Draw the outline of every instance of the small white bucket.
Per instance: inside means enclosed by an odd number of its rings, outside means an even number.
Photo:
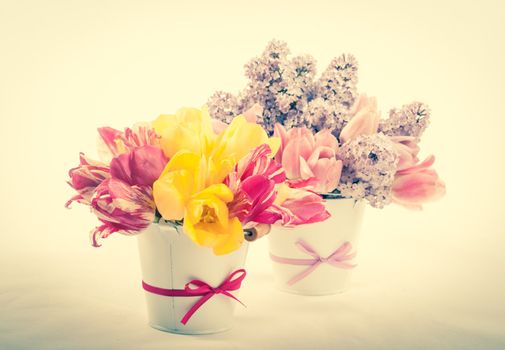
[[[345,291],[348,287],[355,262],[354,256],[357,252],[357,243],[363,215],[364,203],[353,199],[328,199],[326,203],[327,210],[331,213],[331,217],[323,222],[290,228],[273,227],[269,235],[269,245],[276,285],[280,290],[292,293],[307,295],[320,295],[333,294]],[[307,250],[313,252],[308,254]]]
[[[212,287],[217,287],[235,271],[243,268],[247,252],[247,241],[242,245],[240,249],[229,254],[221,256],[214,255],[212,249],[199,246],[184,233],[182,228],[177,230],[167,225],[160,223],[149,226],[142,234],[138,235],[138,241],[143,281],[151,286],[166,289],[184,289],[186,284],[194,280],[200,280]],[[230,329],[233,324],[233,312],[238,302],[230,297],[222,294],[215,294],[200,307],[196,311],[185,325],[180,322],[186,314],[202,296],[195,296],[188,297],[159,295],[145,290],[149,325],[159,330],[184,334],[204,334],[220,332]],[[237,297],[238,291],[229,292]]]

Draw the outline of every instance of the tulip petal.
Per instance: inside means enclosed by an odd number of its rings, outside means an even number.
[[[231,158],[237,161],[247,155],[252,150],[258,146],[270,142],[266,133],[259,124],[248,123],[243,116],[237,116],[229,126],[218,138],[216,145],[216,151],[215,156],[222,158]]]
[[[278,151],[276,154],[276,160],[280,163],[282,162],[282,158],[281,158],[285,148],[288,142],[288,137],[287,133],[285,129],[281,124],[277,123],[276,123],[274,127],[274,136],[280,138],[280,146]]]
[[[246,193],[251,202],[251,208],[245,217],[241,218],[241,222],[246,223],[250,221],[266,223],[258,220],[258,217],[273,204],[275,197],[274,186],[275,188],[275,182],[261,175],[255,175],[244,180],[241,185],[240,190]]]
[[[126,150],[123,143],[120,140],[123,132],[110,127],[102,127],[98,129],[99,136],[98,143],[98,149],[100,157],[104,162],[108,162],[111,159],[125,152]]]
[[[247,110],[242,114],[249,123],[257,123],[258,117],[262,117],[261,116],[263,112],[263,108],[260,104],[256,103],[254,105]]]
[[[184,216],[185,206],[189,199],[194,187],[194,180],[192,174],[187,170],[184,169],[173,171],[155,181],[153,185],[153,194],[155,203],[160,213],[165,220],[181,220]]]
[[[302,179],[306,179],[314,177],[314,174],[311,169],[307,163],[307,161],[302,157],[300,157],[299,160],[299,166],[300,176],[298,176]]]
[[[341,160],[337,160],[334,158],[322,158],[324,159],[319,159],[312,169],[317,180],[317,185],[314,190],[319,193],[329,193],[333,191],[338,185],[340,180],[342,168],[343,164]]]
[[[161,137],[159,142],[161,147],[168,158],[173,157],[179,150],[186,150],[195,153],[200,154],[205,150],[207,143],[214,138],[214,133],[212,129],[212,123],[207,111],[193,108],[182,108],[174,115],[161,115],[151,124],[156,132]]]
[[[331,131],[327,129],[323,129],[315,134],[315,141],[316,147],[320,147],[322,146],[327,147],[335,151],[338,149],[338,141],[335,136],[331,133]]]
[[[402,170],[397,172],[398,175],[405,175],[409,174],[414,173],[421,170],[426,169],[433,165],[435,161],[435,157],[434,155],[430,155],[422,162],[418,164]]]
[[[133,184],[140,185],[151,186],[160,175],[164,169],[168,161],[160,148],[148,145],[147,145],[135,149],[135,150],[130,153],[130,165]]]
[[[353,117],[345,126],[342,130],[339,137],[341,143],[345,143],[361,135],[370,135],[376,133],[379,125],[380,115],[377,109],[377,102],[376,98],[369,98],[365,95],[361,95],[358,100],[358,101],[353,107],[350,112]]]
[[[289,141],[284,151],[282,159],[282,165],[286,172],[286,176],[291,179],[296,179],[301,177],[300,158],[307,159],[309,158],[312,151],[312,146],[310,141],[306,138],[294,138]]]
[[[218,237],[217,241],[214,246],[213,249],[214,254],[219,255],[224,255],[239,249],[244,240],[244,235],[242,226],[240,222],[236,217],[230,221],[230,224],[226,233],[221,233]]]

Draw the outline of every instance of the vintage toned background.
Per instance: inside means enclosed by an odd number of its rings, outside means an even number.
[[[0,349],[304,349],[505,349],[505,303],[504,154],[505,8],[502,1],[243,1],[48,1],[0,0],[0,233]],[[111,237],[100,250],[88,245],[88,232],[97,220],[82,207],[67,211],[62,206],[72,192],[65,183],[67,170],[77,163],[79,150],[94,156],[97,126],[108,125],[121,128],[139,120],[149,120],[183,106],[201,106],[217,88],[235,92],[244,86],[243,64],[262,51],[267,42],[273,37],[287,41],[294,53],[310,53],[318,59],[319,71],[335,56],[348,51],[359,59],[359,90],[378,97],[381,111],[419,99],[432,107],[432,123],[422,141],[423,154],[436,153],[436,168],[447,183],[447,196],[440,202],[426,206],[424,212],[412,212],[393,206],[381,211],[368,208],[360,242],[359,263],[351,291],[340,295],[316,298],[287,295],[273,290],[266,240],[251,246],[247,267],[250,273],[240,295],[249,308],[237,308],[237,327],[224,334],[186,338],[153,330],[147,326],[135,238]]]

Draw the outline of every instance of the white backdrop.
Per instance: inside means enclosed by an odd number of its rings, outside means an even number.
[[[505,347],[504,169],[504,119],[503,110],[505,71],[505,11],[501,1],[344,2],[330,1],[179,2],[159,1],[0,1],[0,153],[1,157],[0,316],[0,349],[302,349],[310,347],[324,349],[498,349]],[[300,297],[274,291],[265,240],[251,246],[247,267],[249,274],[240,294],[248,309],[238,308],[236,328],[224,334],[194,337],[173,335],[149,329],[146,323],[135,238],[110,237],[99,250],[88,245],[88,232],[97,222],[84,208],[64,209],[63,204],[73,193],[65,183],[67,170],[77,164],[79,150],[94,156],[96,126],[110,125],[118,128],[174,111],[181,106],[200,106],[217,89],[236,91],[244,87],[243,64],[262,51],[272,37],[287,41],[294,53],[311,53],[317,58],[321,72],[333,57],[347,51],[356,55],[360,63],[359,90],[378,97],[381,111],[419,99],[432,107],[432,124],[422,140],[423,154],[436,153],[436,168],[447,183],[447,195],[442,201],[427,206],[422,213],[391,206],[382,211],[367,208],[353,288],[345,294],[325,297]]]

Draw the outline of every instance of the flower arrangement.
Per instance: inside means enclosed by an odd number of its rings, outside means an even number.
[[[392,202],[414,209],[421,209],[425,202],[439,198],[445,193],[445,185],[432,166],[435,159],[432,155],[422,161],[418,158],[420,139],[429,122],[429,110],[426,105],[416,102],[391,110],[387,118],[381,118],[376,99],[357,92],[357,62],[352,55],[336,57],[320,76],[316,78],[316,61],[309,55],[290,57],[286,43],[275,41],[269,43],[263,54],[246,64],[247,87],[236,96],[217,91],[202,108],[182,108],[172,115],[161,115],[150,123],[140,123],[121,131],[110,127],[98,128],[98,161],[81,154],[79,164],[69,171],[69,185],[77,192],[65,205],[77,202],[88,206],[101,223],[89,233],[92,245],[99,248],[102,240],[113,234],[133,235],[145,232],[138,240],[142,272],[150,324],[155,328],[178,333],[197,334],[217,332],[229,328],[232,322],[233,300],[241,302],[230,292],[237,291],[246,275],[244,263],[248,247],[242,245],[245,239],[252,241],[270,232],[272,224],[291,228],[305,224],[320,223],[314,226],[288,230],[273,229],[269,236],[270,255],[278,287],[285,291],[309,295],[330,294],[346,290],[357,251],[357,239],[365,200],[373,207],[381,208]],[[177,234],[167,236],[166,225],[176,228]],[[209,306],[200,311],[201,306],[208,302]],[[332,269],[318,268],[328,264]],[[191,317],[198,311],[197,320]],[[220,303],[211,302],[220,297]]]
[[[289,187],[284,169],[274,158],[282,141],[276,136],[270,137],[260,125],[251,120],[255,112],[246,110],[227,125],[212,121],[205,107],[201,109],[183,108],[173,115],[161,115],[151,123],[142,123],[122,131],[107,127],[98,129],[100,161],[93,160],[81,153],[79,165],[69,171],[69,184],[78,193],[65,204],[68,208],[74,201],[88,206],[102,224],[90,233],[92,245],[98,247],[103,239],[114,233],[129,235],[140,233],[153,223],[164,222],[177,227],[183,227],[185,233],[197,244],[211,248],[216,255],[223,255],[238,249],[246,236],[259,236],[267,232],[272,224],[291,226],[321,221],[329,216],[319,195],[302,186]]]
[[[429,108],[421,102],[415,102],[390,111],[388,118],[381,118],[376,99],[357,93],[357,60],[351,55],[343,55],[332,60],[328,67],[316,79],[316,61],[309,55],[291,57],[286,43],[272,40],[261,55],[245,65],[246,76],[249,80],[247,87],[236,96],[230,93],[218,91],[208,99],[208,106],[211,116],[225,124],[233,123],[234,116],[252,108],[258,115],[250,121],[256,121],[270,134],[281,139],[281,144],[275,158],[284,168],[288,185],[293,188],[310,188],[328,198],[345,198],[364,199],[374,207],[381,208],[392,202],[414,209],[421,209],[423,203],[441,198],[445,192],[445,185],[433,168],[434,157],[430,156],[421,163],[418,158],[420,139],[429,122],[430,115]]]

